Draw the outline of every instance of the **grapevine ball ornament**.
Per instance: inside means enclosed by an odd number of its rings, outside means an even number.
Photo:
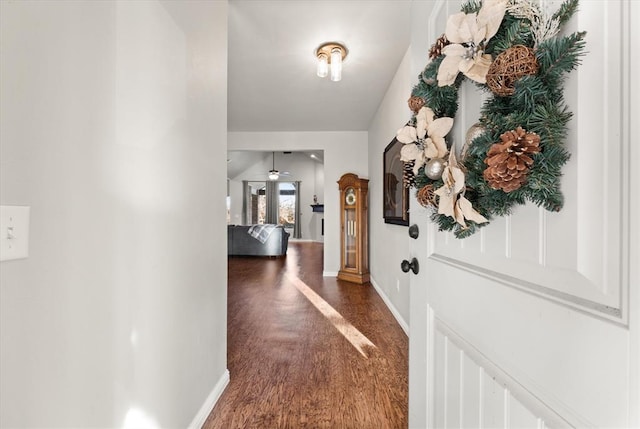
[[[421,188],[416,192],[416,199],[422,206],[426,208],[433,207],[437,207],[436,198],[434,191],[434,187],[431,183]]]
[[[520,45],[516,45],[507,49],[497,56],[489,68],[486,78],[486,84],[497,96],[511,96],[515,91],[515,84],[517,80],[526,75],[535,75],[538,71],[539,67],[533,49]]]
[[[437,180],[441,178],[446,164],[444,159],[438,158],[433,158],[426,162],[424,169],[425,174],[428,178],[433,180]]]

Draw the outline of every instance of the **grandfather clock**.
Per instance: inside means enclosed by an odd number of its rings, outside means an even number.
[[[368,247],[368,216],[367,211],[368,179],[363,179],[352,173],[347,173],[342,176],[338,182],[340,191],[341,227],[341,262],[338,279],[362,284],[369,282]]]

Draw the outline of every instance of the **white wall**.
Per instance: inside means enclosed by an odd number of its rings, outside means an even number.
[[[370,185],[370,245],[371,249],[370,266],[372,281],[387,298],[396,311],[396,316],[403,327],[407,331],[409,319],[409,275],[400,271],[400,262],[408,257],[408,227],[384,223],[383,212],[383,155],[385,147],[393,140],[397,131],[412,117],[406,101],[410,95],[412,86],[410,70],[410,50],[408,50],[399,66],[395,76],[380,105],[369,130],[369,169],[371,177]]]
[[[216,383],[226,377],[226,255],[224,244],[225,155],[226,147],[210,143],[226,141],[226,88],[227,2],[1,2],[1,31],[0,204],[31,206],[30,258],[2,263],[0,273],[0,427],[186,427],[195,419]]]
[[[231,180],[231,178],[228,182],[229,189],[230,203],[230,224],[243,224],[242,209],[242,201],[243,189],[242,182],[237,180]]]
[[[313,202],[313,195],[320,191],[317,201],[321,202],[324,184],[322,175],[317,173],[317,170],[323,170],[323,165],[303,153],[295,152],[288,154],[279,151],[275,153],[275,166],[279,171],[291,173],[289,175],[281,176],[279,181],[289,182],[300,181],[300,213],[298,217],[301,228],[301,239],[305,240],[322,241],[321,231],[317,226],[317,220],[322,214],[314,214],[310,206]],[[242,224],[242,214],[243,194],[242,181],[267,181],[267,173],[274,165],[272,154],[268,153],[261,161],[250,166],[244,171],[234,177],[230,178],[231,202],[232,223]]]
[[[339,194],[337,182],[344,173],[350,172],[364,178],[368,178],[368,159],[367,132],[228,132],[228,146],[229,150],[298,150],[324,150],[324,198],[318,195],[319,201],[324,201],[325,206],[324,267],[324,275],[336,275],[339,269],[340,262],[339,207]]]
[[[325,185],[324,168],[324,164],[316,163],[314,167],[314,182],[315,186],[313,193],[317,198],[317,204],[324,204],[324,189]],[[316,212],[312,214],[311,233],[312,237],[315,237],[315,241],[324,241],[323,225],[324,219],[324,212]]]

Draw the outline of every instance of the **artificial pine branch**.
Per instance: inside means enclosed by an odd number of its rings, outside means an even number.
[[[478,200],[478,207],[485,207],[490,210],[493,215],[502,217],[511,214],[513,205],[516,204],[524,204],[525,200],[522,196],[522,191],[520,190],[515,191],[508,194],[500,190],[494,190],[487,187],[488,189]]]
[[[436,117],[454,117],[458,107],[458,85],[439,87],[436,79],[438,68],[444,57],[442,56],[428,63],[421,75],[419,82],[412,91],[412,95],[421,97],[428,101],[428,105],[433,111]]]
[[[458,225],[456,230],[454,233],[457,239],[463,239],[468,237],[474,234],[477,230],[479,228],[488,224],[483,224],[479,225],[472,221],[467,221],[467,228],[462,228],[462,227]]]
[[[524,45],[529,47],[533,46],[533,41],[531,37],[530,29],[529,25],[526,25],[523,21],[506,14],[503,20],[503,22],[497,34],[489,42],[486,48],[486,52],[496,56],[514,45]]]
[[[562,27],[566,22],[568,22],[578,9],[578,5],[579,1],[577,0],[567,0],[561,5],[557,11],[553,14],[552,19],[557,20]]]
[[[548,92],[543,83],[538,76],[530,75],[532,76],[525,76],[515,83],[515,91],[511,98],[511,103],[517,106],[521,106],[523,111],[532,112],[539,103],[544,102],[548,97]]]
[[[442,180],[433,180],[427,177],[424,172],[424,167],[421,167],[418,172],[415,176],[416,186],[418,189],[428,184],[433,184],[434,188],[438,188],[442,186],[443,184]]]
[[[566,127],[572,116],[565,104],[561,106],[551,103],[537,105],[530,118],[528,124],[531,130],[539,134],[545,143],[545,147],[562,146],[566,135]]]
[[[537,60],[540,67],[539,74],[547,81],[547,85],[551,88],[556,88],[562,85],[563,79],[563,74],[575,69],[581,62],[580,57],[585,54],[584,49],[586,45],[584,39],[587,32],[577,32],[568,36],[546,41],[540,44],[536,53]]]
[[[533,184],[529,186],[530,191],[527,196],[527,199],[538,206],[543,206],[546,210],[556,212],[562,209],[564,202],[564,198],[560,189],[559,188],[559,177],[550,177],[549,180],[538,180],[534,188]]]
[[[470,0],[461,5],[461,11],[465,13],[465,14],[478,13],[482,5],[482,2],[477,0]]]

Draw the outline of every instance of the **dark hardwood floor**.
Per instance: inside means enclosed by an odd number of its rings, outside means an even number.
[[[291,242],[286,257],[277,259],[229,257],[228,308],[228,365],[231,381],[203,427],[208,429],[219,428],[348,428],[358,429],[407,428],[408,415],[408,339],[372,286],[355,284],[322,277],[322,243]]]

